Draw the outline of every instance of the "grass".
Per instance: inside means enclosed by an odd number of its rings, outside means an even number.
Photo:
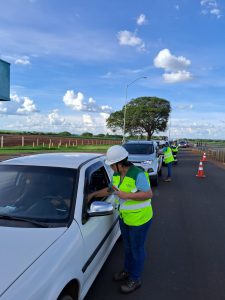
[[[68,147],[62,146],[58,148],[59,147],[54,147],[48,148],[50,147],[34,146],[36,147],[28,146],[23,146],[25,147],[19,146],[3,148],[0,149],[0,155],[7,155],[32,153],[61,152],[90,152],[105,153],[107,150],[111,145],[79,145],[77,146],[72,146]]]

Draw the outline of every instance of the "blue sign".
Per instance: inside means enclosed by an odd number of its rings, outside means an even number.
[[[10,99],[10,65],[9,63],[4,61],[0,59],[0,101],[9,101]]]

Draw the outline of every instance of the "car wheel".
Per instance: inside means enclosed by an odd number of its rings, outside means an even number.
[[[70,295],[62,295],[62,296],[57,299],[60,300],[78,300],[74,298]]]
[[[78,291],[77,287],[75,290],[73,286],[71,290],[71,287],[66,289],[59,295],[60,296],[56,299],[59,300],[78,300]]]
[[[66,296],[61,296],[63,297],[59,299],[61,300],[74,300],[74,298],[69,295],[64,295]]]

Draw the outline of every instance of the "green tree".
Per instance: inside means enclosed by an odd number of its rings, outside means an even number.
[[[64,136],[71,136],[71,133],[67,131],[63,131],[65,132],[61,132],[57,135]]]
[[[85,132],[80,135],[83,137],[93,137],[93,134],[90,132]]]
[[[99,134],[97,134],[96,137],[103,137],[101,138],[105,137],[105,134],[101,133]]]
[[[134,99],[127,103],[126,108],[125,129],[125,133],[129,133],[131,135],[141,134],[147,133],[147,139],[150,140],[154,132],[158,132],[165,131],[167,127],[167,124],[170,112],[171,111],[170,102],[164,99],[159,98],[155,97],[140,97],[135,99]],[[107,120],[107,126],[112,129],[117,129],[119,128],[123,130],[124,122],[124,113],[125,105],[122,110],[112,113]]]

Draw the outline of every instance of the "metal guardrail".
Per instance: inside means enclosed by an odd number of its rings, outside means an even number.
[[[211,150],[211,149],[206,152],[208,152],[208,156],[212,158],[214,160],[219,161],[223,163],[225,163],[225,150],[219,150],[221,149],[215,150]]]
[[[207,147],[203,146],[205,147],[198,147],[197,149],[202,155],[205,151],[207,158],[211,158],[213,160],[220,162],[225,163],[225,148],[212,149],[212,148]]]

